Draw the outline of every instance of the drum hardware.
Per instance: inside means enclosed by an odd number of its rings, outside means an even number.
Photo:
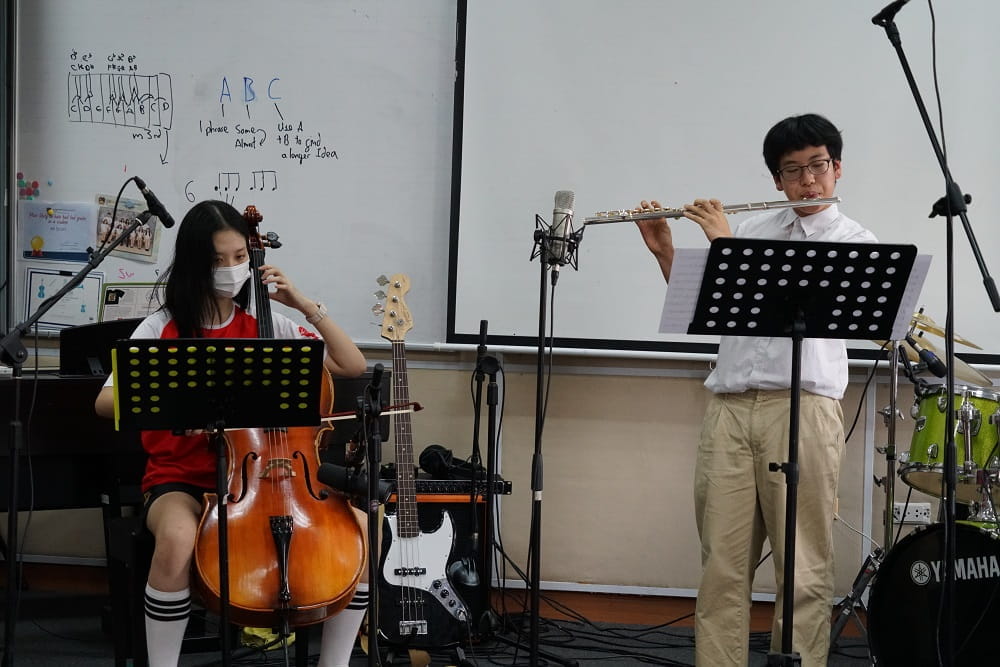
[[[848,620],[853,619],[857,628],[862,635],[867,635],[867,630],[857,611],[857,607],[864,608],[863,595],[872,579],[877,573],[881,566],[885,551],[877,546],[867,557],[853,583],[851,592],[840,601],[834,608],[834,619],[831,625],[831,646],[843,631]]]
[[[895,485],[897,453],[895,445],[896,441],[896,422],[904,419],[902,412],[898,408],[898,371],[900,360],[900,343],[896,341],[890,341],[891,348],[889,359],[891,372],[889,386],[889,405],[881,412],[887,431],[887,443],[884,451],[886,458],[886,474],[882,486],[886,496],[884,515],[883,547],[887,550],[891,548],[894,542],[893,529],[894,483]]]
[[[972,445],[973,438],[978,435],[981,422],[981,414],[968,399],[967,390],[963,395],[963,401],[956,417],[956,427],[957,433],[963,435],[965,459],[963,466],[966,476],[975,473],[975,462],[973,458]]]
[[[894,488],[896,473],[896,422],[905,418],[897,406],[898,386],[898,372],[900,361],[900,344],[896,341],[890,341],[880,344],[889,350],[889,367],[891,371],[889,381],[889,404],[879,412],[887,429],[887,441],[885,446],[875,448],[886,457],[886,476],[880,479],[875,479],[875,483],[883,489],[885,496],[883,547],[876,546],[863,563],[853,583],[851,592],[840,601],[833,609],[835,619],[832,623],[830,645],[834,645],[846,625],[848,619],[853,618],[861,634],[867,639],[867,628],[861,621],[857,611],[859,607],[867,613],[863,596],[871,581],[878,571],[887,550],[891,549],[893,542],[894,519],[892,509],[894,505]]]
[[[996,533],[996,527],[998,520],[992,496],[992,488],[996,482],[996,476],[991,474],[986,471],[980,470],[977,475],[977,483],[980,493],[980,497],[978,501],[972,504],[969,519],[971,521],[994,525],[993,531]]]

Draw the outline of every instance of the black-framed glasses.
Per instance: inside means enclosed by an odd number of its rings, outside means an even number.
[[[833,161],[833,158],[826,158],[814,160],[805,165],[790,165],[777,170],[779,177],[783,179],[792,181],[800,179],[806,168],[812,175],[821,175],[826,173],[829,169]]]

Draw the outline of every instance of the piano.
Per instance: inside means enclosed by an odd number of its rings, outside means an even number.
[[[128,481],[136,485],[144,473],[145,457],[137,433],[116,432],[112,420],[98,417],[94,411],[94,401],[104,382],[104,377],[61,376],[56,373],[24,374],[21,379],[21,418],[26,448],[20,453],[19,509],[23,511],[32,507],[37,510],[102,507],[102,495]],[[5,376],[0,382],[0,417],[2,432],[0,447],[4,473],[0,478],[0,506],[6,511],[9,500],[8,460],[10,449],[10,422],[13,416],[14,379]]]

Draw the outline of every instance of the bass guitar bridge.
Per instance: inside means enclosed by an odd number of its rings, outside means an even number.
[[[408,620],[408,621],[399,621],[399,633],[401,637],[405,637],[415,635],[427,635],[428,630],[427,621],[425,620]]]

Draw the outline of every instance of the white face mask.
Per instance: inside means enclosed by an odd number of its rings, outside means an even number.
[[[222,267],[216,267],[213,274],[215,291],[218,295],[233,298],[239,293],[250,276],[250,260],[234,266]]]

